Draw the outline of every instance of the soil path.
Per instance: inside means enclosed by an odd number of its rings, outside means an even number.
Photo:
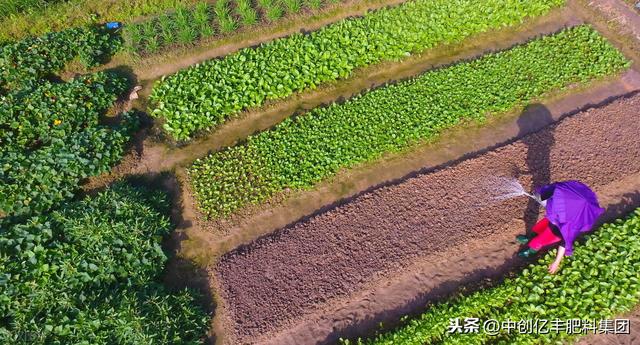
[[[500,268],[509,252],[506,248],[492,256],[483,254],[473,259],[474,249],[483,248],[470,245],[479,239],[495,243],[506,243],[506,238],[524,230],[523,218],[536,217],[537,210],[527,209],[527,201],[519,198],[498,203],[492,200],[496,187],[495,176],[517,176],[527,189],[542,177],[549,180],[580,179],[592,186],[600,194],[606,196],[623,181],[630,184],[639,182],[640,160],[628,158],[640,156],[639,122],[640,94],[597,109],[587,110],[510,144],[475,156],[360,195],[326,212],[307,218],[226,254],[214,269],[217,289],[221,297],[220,320],[227,327],[230,343],[308,344],[333,343],[339,334],[358,333],[356,323],[386,321],[398,316],[392,312],[409,302],[403,298],[411,296],[418,302],[443,283],[459,276],[462,267],[467,275],[477,267],[488,266],[487,270]],[[407,284],[404,290],[388,286],[392,282]],[[603,199],[603,203],[616,203],[620,200]],[[620,190],[637,190],[631,184]],[[414,282],[404,281],[398,277],[410,277]],[[456,256],[462,261],[454,265]],[[403,297],[396,297],[403,290]]]

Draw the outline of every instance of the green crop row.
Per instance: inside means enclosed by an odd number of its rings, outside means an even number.
[[[204,335],[208,321],[207,315],[195,302],[195,295],[188,290],[172,293],[159,284],[159,277],[163,271],[167,258],[160,246],[161,239],[170,233],[172,227],[167,215],[171,207],[165,195],[133,188],[126,185],[117,185],[107,191],[64,206],[50,214],[35,216],[22,222],[10,224],[0,219],[0,336],[1,344],[196,344]]]
[[[371,65],[384,60],[400,59],[409,55],[443,44],[458,42],[473,34],[520,23],[528,16],[538,16],[546,13],[552,8],[563,4],[565,0],[486,0],[479,6],[476,0],[415,0],[396,7],[382,9],[368,14],[363,17],[343,20],[307,35],[297,34],[262,45],[256,48],[248,48],[220,59],[214,59],[164,78],[155,85],[150,98],[155,105],[153,115],[165,119],[164,129],[177,140],[187,140],[199,131],[211,128],[223,122],[230,116],[246,108],[262,105],[266,100],[280,99],[302,90],[315,88],[322,83],[348,77],[356,68]]]
[[[30,37],[0,47],[0,94],[3,89],[8,90],[23,87],[27,84],[36,82],[40,79],[56,73],[64,68],[66,64],[75,58],[79,58],[88,68],[99,64],[120,48],[121,43],[118,37],[98,28],[75,28],[59,32],[50,33],[37,37]]]
[[[258,204],[286,189],[309,188],[339,171],[363,162],[375,160],[387,153],[400,151],[422,141],[436,137],[441,130],[455,125],[466,119],[483,119],[487,114],[506,111],[574,83],[582,83],[621,71],[631,64],[625,57],[589,26],[580,26],[501,52],[487,55],[479,59],[428,72],[414,79],[374,90],[340,104],[315,109],[305,114],[287,119],[272,129],[249,137],[246,142],[197,160],[189,170],[190,178],[200,209],[211,217],[226,215],[248,204]]]
[[[32,7],[28,10],[12,14],[4,18],[0,14],[0,42],[16,41],[28,36],[38,36],[55,31],[62,31],[70,28],[86,26],[108,21],[118,21],[129,23],[141,17],[159,15],[181,5],[190,5],[199,0],[139,0],[117,1],[92,0],[0,0],[9,3],[13,2],[21,7],[26,3],[47,2],[47,6]]]
[[[120,47],[120,42],[117,36],[114,36],[100,28],[75,28],[59,32],[54,32],[36,37],[29,37],[19,41],[4,45],[0,51],[0,85],[27,80],[32,80],[55,73],[64,68],[66,63],[77,57],[89,68],[99,64],[106,58]]]
[[[282,5],[279,1],[265,0],[259,0],[256,5],[247,0],[219,0],[213,5],[206,1],[200,1],[192,7],[182,6],[177,6],[174,13],[168,13],[137,23],[133,23],[125,26],[124,31],[128,49],[136,54],[149,55],[176,45],[189,45],[201,39],[209,38],[217,34],[226,34],[234,31],[243,26],[248,27],[256,24],[261,19],[255,5],[262,7],[266,18],[270,21],[275,21],[283,15]],[[285,0],[285,6],[291,14],[301,12],[302,4],[300,0]],[[319,1],[309,8],[316,9],[323,4]]]
[[[53,4],[60,2],[64,0],[0,0],[0,19],[13,15],[18,14],[29,11],[37,11],[45,9],[49,6]]]
[[[380,334],[371,339],[352,341],[342,340],[343,344],[389,345],[393,344],[418,345],[433,343],[452,344],[473,344],[496,343],[497,339],[507,344],[545,344],[556,343],[576,336],[561,327],[559,332],[521,334],[513,330],[509,333],[505,331],[493,336],[484,332],[465,334],[448,332],[450,320],[456,318],[479,318],[483,321],[492,319],[500,321],[574,319],[595,321],[595,327],[599,327],[598,320],[609,318],[631,310],[640,300],[640,280],[637,273],[640,269],[640,209],[636,209],[634,213],[625,220],[619,220],[602,226],[589,236],[584,245],[577,245],[573,257],[566,259],[558,275],[549,275],[546,265],[553,260],[553,254],[549,253],[518,275],[493,288],[479,291],[468,296],[460,296],[449,301],[431,307],[419,317],[405,321],[404,325],[394,330]]]
[[[104,173],[121,158],[130,134],[136,124],[136,118],[124,113],[122,124],[113,128],[98,124],[100,117],[127,87],[125,79],[110,73],[97,73],[72,80],[66,83],[54,83],[42,80],[32,86],[15,90],[0,98],[0,213],[12,215],[23,215],[47,210],[62,201],[72,197],[82,179]]]

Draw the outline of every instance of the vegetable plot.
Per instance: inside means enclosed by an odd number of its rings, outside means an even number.
[[[89,68],[97,65],[120,48],[121,44],[118,38],[101,29],[85,28],[75,28],[59,32],[52,32],[39,37],[31,37],[0,47],[0,88],[11,89],[22,87],[50,74],[54,74],[63,69],[68,62],[77,57]]]
[[[20,89],[0,97],[0,211],[12,215],[24,215],[46,210],[63,200],[72,198],[80,179],[105,172],[120,159],[131,132],[136,125],[136,119],[130,114],[124,114],[122,124],[116,127],[109,127],[98,124],[99,118],[127,86],[124,78],[108,73],[96,73],[59,84],[43,81],[33,88]]]
[[[168,216],[170,205],[165,195],[136,189],[126,185],[118,185],[98,195],[67,205],[47,215],[36,216],[17,224],[0,223],[0,344],[195,344],[205,333],[208,320],[206,313],[196,305],[193,293],[189,291],[171,293],[158,282],[167,259],[160,246],[160,240],[172,230]]]
[[[525,319],[598,320],[608,318],[629,311],[640,301],[640,282],[637,273],[640,268],[640,208],[625,220],[619,220],[602,226],[589,236],[585,244],[577,246],[573,256],[566,261],[560,273],[551,276],[547,271],[547,264],[553,260],[553,253],[548,253],[537,263],[526,269],[514,279],[508,279],[502,284],[494,288],[479,291],[469,296],[461,296],[449,302],[433,306],[418,318],[411,320],[396,330],[378,335],[374,340],[343,341],[343,344],[369,344],[373,345],[446,343],[451,344],[481,344],[491,339],[510,344],[535,344],[556,342],[576,336],[563,331],[544,334],[521,334],[513,331],[509,334],[504,330],[498,335],[490,336],[483,332],[467,334],[447,333],[450,318],[478,317],[482,320],[493,319],[500,321]]]
[[[155,106],[153,114],[165,120],[164,129],[177,140],[187,140],[199,131],[211,128],[223,122],[230,116],[246,108],[262,105],[266,100],[283,98],[302,90],[315,88],[322,83],[348,77],[354,69],[387,60],[399,59],[442,44],[458,42],[474,34],[522,22],[526,17],[543,15],[553,8],[563,4],[565,0],[486,0],[480,7],[475,0],[417,0],[392,8],[382,9],[359,18],[344,20],[307,35],[297,34],[253,48],[244,49],[225,58],[212,60],[164,78],[154,86],[151,99]]]
[[[630,62],[589,26],[579,26],[551,36],[544,37],[507,51],[491,54],[476,60],[425,73],[415,79],[371,91],[341,104],[333,104],[284,121],[272,129],[250,137],[245,144],[232,147],[196,161],[188,171],[199,208],[210,217],[225,216],[248,204],[257,204],[284,190],[309,188],[339,171],[357,164],[377,159],[386,153],[400,151],[422,141],[436,137],[441,130],[455,125],[466,119],[481,120],[488,114],[506,111],[527,103],[547,93],[577,82],[584,83],[599,77],[614,74],[629,66]]]

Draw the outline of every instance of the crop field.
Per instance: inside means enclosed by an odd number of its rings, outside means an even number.
[[[252,0],[0,0],[0,344],[410,345],[415,344],[636,344],[640,337],[634,321],[627,332],[597,333],[601,329],[640,316],[640,140],[640,15],[627,0]],[[553,331],[520,332],[519,326],[542,319],[552,323]],[[559,229],[533,227],[543,216]],[[540,187],[560,181],[550,193],[534,194]],[[535,251],[543,237],[557,241]],[[485,326],[490,319],[503,326],[495,331]],[[575,333],[576,319],[587,329]],[[480,326],[468,332],[470,318]]]
[[[374,160],[389,152],[399,151],[419,141],[433,138],[442,130],[467,119],[480,119],[489,113],[499,113],[528,102],[547,93],[559,90],[569,85],[616,73],[628,66],[626,59],[589,27],[580,26],[511,50],[427,73],[412,80],[372,91],[342,104],[337,104],[286,120],[273,129],[248,138],[246,144],[216,153],[205,159],[197,161],[189,171],[193,182],[193,187],[201,209],[210,216],[226,215],[250,203],[260,203],[284,189],[308,188],[341,170],[362,162]]]
[[[314,87],[326,82],[348,77],[355,68],[371,65],[380,61],[398,59],[446,43],[459,41],[472,34],[507,25],[513,25],[522,21],[525,17],[545,14],[550,8],[561,5],[563,1],[540,0],[523,3],[519,1],[490,0],[482,7],[477,7],[473,1],[424,1],[418,0],[390,9],[384,9],[356,19],[343,21],[307,35],[300,34],[277,40],[254,49],[246,49],[222,59],[216,59],[178,73],[160,81],[154,88],[150,99],[157,104],[153,114],[165,120],[164,128],[177,140],[187,140],[196,132],[220,124],[233,114],[243,109],[261,105],[267,100],[283,98],[295,92]],[[409,17],[413,20],[407,21],[401,19]]]
[[[627,159],[629,153],[640,153],[640,143],[634,142],[640,126],[630,122],[636,115],[631,111],[640,105],[640,95],[601,108],[580,113],[515,142],[453,165],[443,167],[355,197],[342,205],[290,225],[225,254],[217,266],[217,278],[234,325],[238,342],[262,342],[265,338],[280,339],[284,344],[292,343],[286,340],[295,335],[319,339],[330,335],[327,330],[330,326],[313,328],[313,324],[329,317],[341,318],[353,313],[375,318],[374,300],[390,310],[398,306],[391,304],[396,290],[378,291],[379,286],[371,286],[371,281],[384,282],[397,276],[424,274],[409,263],[422,261],[428,274],[450,276],[455,268],[435,270],[433,264],[459,250],[464,251],[460,266],[473,265],[472,251],[481,249],[462,245],[502,233],[517,234],[523,225],[512,222],[526,214],[526,199],[492,202],[491,184],[479,183],[510,171],[532,169],[545,172],[554,180],[573,178],[585,181],[599,191],[611,189],[615,181],[639,176],[640,161]],[[290,330],[286,324],[307,321],[304,331]],[[357,303],[362,290],[373,291],[364,306]],[[543,152],[548,144],[548,162],[527,152]],[[410,288],[418,294],[422,284],[429,285],[429,278],[418,283],[414,281]],[[578,313],[566,302],[567,313]],[[560,279],[565,281],[568,277],[564,270]],[[344,304],[344,299],[354,300],[353,304]],[[571,165],[564,164],[570,158]],[[574,314],[579,318],[586,315]]]
[[[370,341],[357,340],[356,344],[420,344],[440,342],[484,343],[492,336],[485,334],[446,333],[450,318],[472,316],[500,320],[514,320],[533,317],[539,319],[546,317],[565,319],[598,320],[632,310],[640,300],[640,281],[637,274],[640,251],[638,239],[640,235],[640,209],[636,209],[628,218],[605,224],[586,240],[576,251],[580,258],[572,261],[562,276],[549,277],[545,263],[552,260],[551,253],[540,259],[539,263],[523,270],[517,277],[507,280],[495,288],[484,290],[435,306],[402,328],[378,336]],[[550,333],[542,335],[522,334],[511,334],[505,333],[494,335],[511,344],[528,344],[542,341],[549,342],[572,337],[567,333]],[[574,299],[575,294],[589,298]],[[342,344],[354,343],[347,340]]]
[[[197,2],[194,7],[177,6],[172,14],[166,13],[160,16],[129,26],[125,28],[129,49],[138,54],[153,54],[176,45],[187,45],[195,43],[197,40],[210,38],[216,35],[224,35],[235,31],[241,27],[251,27],[263,20],[273,23],[278,21],[284,14],[295,15],[305,10],[317,10],[325,4],[320,0],[311,0],[304,3],[300,0],[290,0],[279,2],[268,0],[259,1],[255,7],[251,1],[243,0],[232,2],[226,0],[216,1],[213,5],[205,1]],[[329,0],[328,4],[340,1],[334,0]]]

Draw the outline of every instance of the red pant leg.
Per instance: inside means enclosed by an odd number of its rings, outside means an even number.
[[[542,249],[543,247],[551,245],[559,242],[563,239],[554,234],[549,225],[548,219],[546,223],[547,226],[542,230],[538,229],[534,229],[541,223],[536,224],[533,230],[538,234],[527,244],[531,249],[538,250]]]
[[[540,220],[532,227],[532,231],[537,234],[538,234],[542,233],[545,229],[549,227],[549,220],[545,217]]]

